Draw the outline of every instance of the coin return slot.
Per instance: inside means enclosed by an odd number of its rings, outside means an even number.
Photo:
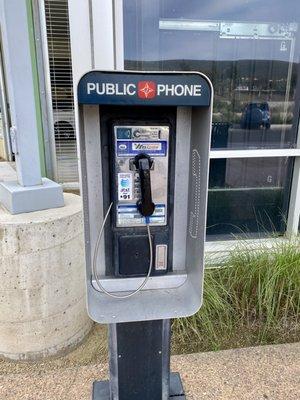
[[[166,270],[167,268],[167,245],[156,245],[156,250],[155,265],[155,269],[158,270]]]

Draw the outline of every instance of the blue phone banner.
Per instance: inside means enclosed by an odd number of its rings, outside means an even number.
[[[202,74],[194,72],[188,73],[174,73],[170,72],[162,73],[111,72],[110,72],[92,71],[85,74],[81,79],[78,85],[78,104],[126,105],[151,105],[155,106],[159,105],[190,106],[209,106],[211,99],[211,88],[209,82]]]

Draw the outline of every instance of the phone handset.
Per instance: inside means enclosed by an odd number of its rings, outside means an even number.
[[[141,198],[137,202],[137,207],[140,214],[146,217],[150,217],[154,213],[155,205],[152,200],[151,181],[150,174],[150,170],[154,161],[146,154],[142,153],[136,156],[134,160],[134,164],[139,173],[141,193]]]

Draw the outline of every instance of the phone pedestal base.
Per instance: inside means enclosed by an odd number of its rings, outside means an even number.
[[[110,380],[102,382],[94,381],[93,392],[93,400],[167,400],[171,399],[178,400],[184,400],[185,396],[179,373],[170,373],[170,337],[171,325],[170,320],[155,320],[148,321],[112,324],[109,327]]]
[[[170,392],[169,399],[176,400],[186,400],[182,383],[179,373],[170,373]],[[112,400],[110,396],[110,392],[109,381],[95,381],[93,384],[93,395],[92,400]]]

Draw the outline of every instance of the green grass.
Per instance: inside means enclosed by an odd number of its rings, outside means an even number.
[[[255,250],[243,243],[239,248],[232,252],[221,268],[210,266],[206,269],[204,287],[204,299],[203,306],[197,314],[191,317],[173,321],[173,350],[177,353],[186,352],[215,350],[264,344],[300,341],[300,239],[294,239],[278,244],[270,249],[263,246]]]

